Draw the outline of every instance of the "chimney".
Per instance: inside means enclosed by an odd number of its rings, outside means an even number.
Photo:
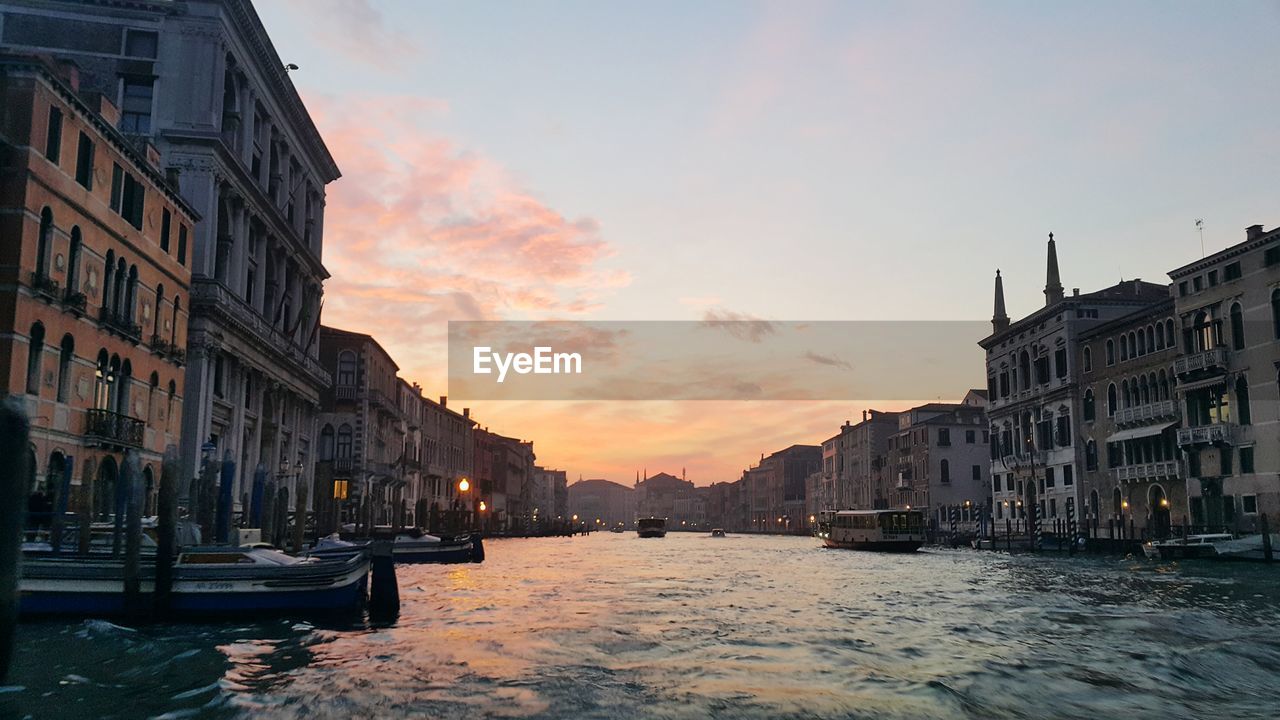
[[[1078,297],[1080,294],[1080,288],[1076,287],[1078,288],[1073,288],[1073,297]]]
[[[119,110],[114,103],[103,94],[98,94],[98,114],[109,124],[114,127],[118,127],[120,118]]]
[[[57,61],[57,73],[61,80],[65,82],[75,94],[79,95],[80,85],[78,66],[74,61],[64,59]]]
[[[1247,240],[1252,240],[1257,238],[1264,234],[1263,225],[1255,224],[1246,228]]]
[[[443,395],[439,397],[439,403],[442,408],[447,408],[447,396]]]
[[[867,419],[867,410],[864,409],[862,412],[862,419],[864,423]]]
[[[1140,294],[1141,290],[1141,279],[1136,277],[1133,281],[1133,287],[1135,295]]]
[[[464,407],[463,410],[463,415],[464,419],[469,419],[470,417],[470,408],[468,407]]]

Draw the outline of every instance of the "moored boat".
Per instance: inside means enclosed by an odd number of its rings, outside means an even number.
[[[642,518],[637,521],[637,531],[640,538],[660,538],[666,535],[665,518]]]
[[[817,534],[826,547],[846,549],[888,552],[913,552],[919,549],[925,541],[923,512],[913,510],[845,510],[832,513],[825,513]]]
[[[711,530],[710,536],[714,538],[721,538],[726,537],[725,531],[721,528],[715,528]]]
[[[445,538],[418,532],[399,533],[391,541],[393,559],[400,563],[457,563],[482,562],[484,558],[483,540],[477,533]],[[326,557],[345,556],[369,547],[370,541],[347,541],[335,536],[329,536],[320,540],[309,554],[316,557]]]
[[[1218,544],[1233,540],[1233,536],[1228,533],[1211,533],[1191,535],[1184,539],[1176,539],[1154,544],[1152,549],[1158,553],[1160,558],[1165,560],[1180,559],[1211,558],[1218,555]],[[1144,554],[1148,550],[1144,544]]]

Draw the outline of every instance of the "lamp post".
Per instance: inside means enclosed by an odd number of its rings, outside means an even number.
[[[461,515],[459,525],[466,523],[469,524],[473,510],[468,509],[467,498],[470,497],[471,484],[469,480],[466,476],[462,476],[457,483],[457,488],[460,495]],[[473,503],[477,500],[473,498]]]

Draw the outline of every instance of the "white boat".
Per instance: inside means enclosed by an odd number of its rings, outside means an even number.
[[[845,510],[824,513],[819,525],[817,535],[827,548],[835,548],[888,552],[915,552],[925,543],[924,514],[917,510]]]
[[[453,563],[484,562],[483,542],[480,536],[471,534],[445,538],[416,531],[396,534],[392,541],[392,557],[398,563]],[[334,534],[319,540],[309,554],[318,557],[341,557],[369,548],[370,540],[347,541]]]
[[[1144,543],[1144,554],[1151,558],[1153,550],[1162,560],[1203,558],[1216,557],[1218,553],[1218,545],[1233,540],[1233,536],[1228,533],[1208,533],[1191,535],[1183,539],[1172,539],[1150,544],[1150,548]]]

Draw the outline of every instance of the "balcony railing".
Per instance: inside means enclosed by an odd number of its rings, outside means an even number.
[[[1178,429],[1177,440],[1179,446],[1188,446],[1212,444],[1217,445],[1231,445],[1234,435],[1234,426],[1226,423],[1218,423],[1203,426]]]
[[[339,385],[334,388],[335,399],[341,401],[346,400],[351,401],[356,399],[358,390],[356,386],[350,385]]]
[[[348,474],[352,471],[353,463],[352,458],[347,457],[333,459],[333,470],[335,474]]]
[[[61,297],[59,283],[51,278],[46,274],[33,272],[31,283],[33,289],[36,293],[45,297],[51,300],[57,300]]]
[[[78,315],[84,313],[87,307],[87,295],[83,292],[68,289],[63,295],[62,300],[64,307]]]
[[[89,409],[86,416],[85,436],[108,444],[135,447],[142,447],[145,425],[142,420],[101,409]]]
[[[1142,463],[1114,468],[1113,473],[1116,480],[1121,482],[1146,481],[1160,479],[1174,479],[1180,476],[1180,464],[1175,459],[1148,463]]]
[[[216,314],[240,326],[242,332],[255,336],[281,356],[293,363],[309,374],[314,381],[325,386],[329,385],[331,378],[327,370],[298,343],[275,327],[244,300],[217,281],[201,278],[192,281],[190,292],[192,310],[211,315]]]
[[[136,344],[141,340],[142,327],[135,323],[128,317],[109,308],[103,307],[100,313],[100,322],[108,329],[123,336]]]
[[[1197,373],[1225,372],[1229,356],[1228,350],[1224,347],[1216,347],[1211,349],[1196,353],[1177,357],[1174,362],[1174,372],[1180,376]]]
[[[1121,409],[1116,413],[1115,422],[1120,425],[1130,425],[1162,420],[1170,420],[1180,418],[1180,406],[1175,400],[1166,400],[1130,408]]]

